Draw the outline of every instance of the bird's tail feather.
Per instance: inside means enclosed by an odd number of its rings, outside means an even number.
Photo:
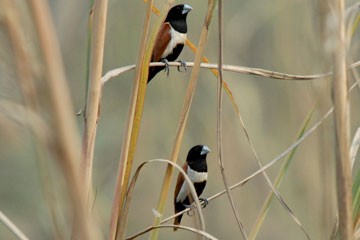
[[[181,220],[183,215],[179,215],[181,216],[177,216],[174,220],[174,225],[180,225]],[[176,231],[177,229],[177,227],[174,227],[173,230]]]

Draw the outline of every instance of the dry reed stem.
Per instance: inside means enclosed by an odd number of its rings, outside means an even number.
[[[198,45],[198,51],[195,57],[194,67],[191,74],[182,109],[179,120],[179,124],[173,146],[173,149],[171,154],[170,159],[173,163],[176,163],[182,141],[192,101],[195,91],[202,57],[206,43],[210,24],[213,12],[215,5],[214,0],[208,0],[208,7],[205,19],[204,21],[200,38]],[[168,166],[165,175],[161,192],[158,205],[156,210],[161,214],[163,214],[167,197],[170,187],[172,177],[174,169],[172,166]],[[156,240],[158,236],[158,231],[153,231],[150,239]],[[153,226],[156,226],[160,224],[160,217],[155,217]]]
[[[39,114],[39,101],[37,97],[36,89],[31,66],[34,61],[31,57],[26,45],[27,42],[24,36],[25,33],[20,17],[19,9],[14,0],[4,0],[3,3],[4,19],[10,38],[15,58],[19,83],[22,93],[24,106],[25,104],[32,112],[23,110],[28,115],[22,116],[26,119],[32,118],[31,114]],[[57,202],[54,196],[53,185],[48,166],[47,160],[46,141],[44,141],[44,136],[39,135],[43,133],[31,127],[29,127],[30,133],[34,141],[34,147],[38,156],[39,172],[44,193],[50,212],[50,216],[53,229],[54,230],[56,239],[63,239],[57,218],[55,207]],[[43,128],[48,130],[48,126],[44,124]]]
[[[148,69],[144,70],[142,68],[148,68],[146,61],[151,61],[146,59],[146,51],[152,51],[146,48],[146,39],[149,31],[150,17],[153,0],[150,0],[147,5],[147,8],[144,20],[144,25],[137,61],[137,66],[135,74],[134,82],[128,118],[122,148],[121,155],[114,200],[112,210],[108,240],[112,240],[117,238],[118,229],[121,213],[123,211],[123,207],[132,165],[133,157],[134,157],[138,133],[144,101],[146,89],[146,81]]]
[[[101,92],[101,81],[103,62],[104,46],[106,26],[107,7],[108,1],[106,0],[95,0],[92,13],[93,13],[92,30],[90,54],[89,82],[87,92],[87,101],[84,116],[84,127],[82,143],[82,163],[81,170],[83,171],[84,185],[84,194],[88,201],[88,205],[91,202],[92,182],[93,158],[99,112]],[[91,206],[88,207],[88,211],[91,211]]]
[[[350,161],[350,135],[348,93],[347,88],[348,84],[346,62],[346,46],[344,12],[344,0],[336,0],[334,6],[334,11],[336,19],[336,32],[333,36],[329,36],[335,38],[335,45],[333,49],[333,65],[334,71],[332,89],[332,97],[335,107],[334,118],[335,122],[336,144],[335,148],[336,156],[336,177],[339,223],[339,227],[340,239],[353,239],[353,228],[352,205],[352,185]]]
[[[202,214],[201,208],[201,204],[200,202],[194,186],[190,179],[182,168],[182,167],[168,160],[162,159],[152,159],[154,160],[150,160],[146,161],[139,165],[135,172],[131,182],[130,183],[127,191],[126,200],[123,213],[125,221],[121,222],[119,235],[122,240],[125,236],[125,232],[127,221],[127,215],[128,215],[135,186],[136,182],[141,170],[142,170],[143,166],[149,163],[154,163],[158,162],[161,163],[165,163],[174,167],[183,175],[185,180],[189,187],[190,192],[192,195],[192,199],[194,199],[195,204],[199,219],[201,230],[204,230],[205,226],[205,221]]]
[[[14,234],[18,239],[23,240],[29,240],[29,238],[13,223],[1,210],[0,213],[0,222]]]
[[[327,73],[310,75],[299,75],[283,73],[257,68],[253,68],[240,66],[230,65],[223,65],[223,70],[226,71],[235,72],[245,74],[252,75],[281,80],[312,80],[316,79],[325,78],[331,76],[332,74],[331,72]],[[102,80],[102,84],[104,84],[112,78],[117,76],[130,70],[135,69],[136,65],[129,65],[111,70],[110,70],[103,76]],[[204,68],[212,70],[218,69],[218,64],[201,63],[200,68]],[[165,64],[160,62],[153,62],[148,66],[165,66]],[[169,66],[174,67],[181,66],[180,62],[169,62]],[[355,68],[360,66],[360,61],[358,61],[349,66],[349,68]],[[194,67],[194,62],[186,62],[187,67]]]
[[[218,158],[220,170],[225,188],[237,223],[242,235],[244,239],[248,239],[244,228],[237,210],[232,196],[228,185],[228,181],[226,177],[222,151],[222,97],[223,75],[223,0],[218,0],[218,28],[219,26],[218,33],[219,47],[218,60],[218,73],[217,96],[217,138]]]
[[[61,54],[56,35],[49,8],[45,0],[33,0],[29,1],[38,35],[40,47],[42,52],[46,71],[46,81],[48,88],[50,99],[50,115],[53,116],[51,128],[53,129],[53,134],[56,152],[55,152],[65,177],[70,198],[70,204],[72,209],[74,226],[73,231],[73,236],[82,239],[101,239],[97,226],[94,225],[91,219],[87,217],[85,209],[85,197],[82,190],[82,183],[79,170],[80,162],[80,144],[74,117],[69,89],[67,85]]]
[[[152,226],[130,237],[126,238],[126,240],[131,240],[135,239],[140,236],[148,232],[156,229],[165,228],[172,228],[176,227],[179,229],[190,231],[198,234],[209,239],[214,240],[218,240],[218,239],[206,232],[198,230],[197,229],[181,225],[160,225],[156,226]]]

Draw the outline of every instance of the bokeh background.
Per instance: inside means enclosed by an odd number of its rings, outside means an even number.
[[[261,68],[280,72],[306,75],[326,72],[331,69],[329,57],[324,50],[324,35],[321,18],[321,1],[305,0],[226,0],[224,4],[224,63],[228,64]],[[329,78],[310,81],[284,81],[229,72],[224,72],[224,78],[232,91],[258,155],[263,164],[269,162],[294,142],[304,121],[317,97],[319,101],[310,125],[320,119],[331,106]],[[280,188],[281,194],[300,220],[312,239],[329,239],[335,220],[334,135],[333,121],[331,117],[300,145]],[[33,140],[25,127],[1,116],[0,121],[0,209],[11,219],[32,239],[53,239],[52,229],[48,207],[43,191]],[[94,185],[96,192],[95,208],[101,228],[105,235],[108,229],[122,142],[127,118],[134,73],[130,71],[109,81],[104,88],[95,148]],[[191,69],[184,73],[172,68],[168,78],[164,72],[157,75],[147,89],[144,111],[134,163],[134,169],[143,161],[156,158],[169,158],[174,139]],[[85,106],[85,90],[87,41],[87,23],[90,6],[87,0],[51,0],[49,3],[61,47],[67,77],[73,100],[74,114]],[[216,79],[209,70],[201,69],[198,83],[178,161],[182,165],[191,146],[198,144],[207,144],[213,151],[208,155],[209,179],[203,197],[208,197],[224,189],[217,158],[216,135],[216,104],[217,84]],[[140,0],[125,1],[109,0],[103,72],[122,66],[134,64],[137,57],[146,5]],[[225,170],[229,183],[236,183],[258,169],[232,104],[224,92],[223,117],[223,143]],[[151,209],[156,207],[166,166],[159,164],[145,166],[136,187],[127,230],[130,235],[152,224],[154,215]],[[244,186],[232,191],[239,214],[248,234],[251,229],[266,196],[270,190],[263,177],[259,175]],[[11,43],[4,23],[0,17],[0,101],[22,102]],[[220,239],[241,239],[227,196],[223,195],[210,203],[203,211],[208,232]],[[277,200],[274,200],[257,239],[306,239],[304,235]],[[207,1],[175,1],[192,5],[193,10],[188,16],[188,39],[197,44],[207,7]],[[27,1],[15,0],[26,32],[27,48],[35,59],[39,59],[39,48]],[[57,164],[49,159],[61,227],[70,231],[66,220],[67,213],[62,210],[66,201],[63,181]],[[217,18],[216,13],[212,23],[205,54],[211,62],[217,63]],[[37,82],[37,90],[44,110],[48,105],[48,97],[41,74],[43,67],[41,61],[34,60],[35,74],[39,75]],[[359,89],[355,89],[350,96],[351,108],[351,136],[359,126],[360,117],[356,102],[360,101]],[[174,234],[171,229],[162,229],[159,239],[197,239],[194,234],[179,230]],[[349,54],[354,61],[359,59],[359,34],[355,33]],[[194,61],[194,54],[185,46],[180,58],[187,61]],[[172,215],[173,183],[166,207],[165,216]],[[0,225],[0,239],[14,239],[7,229]],[[267,171],[271,179],[275,178],[281,164],[277,163]],[[82,116],[76,118],[80,136],[83,128]],[[182,221],[186,225],[194,226],[192,218],[185,216]],[[161,9],[163,1],[155,1],[156,8]],[[153,13],[152,22],[158,17]],[[139,239],[147,239],[147,234]]]

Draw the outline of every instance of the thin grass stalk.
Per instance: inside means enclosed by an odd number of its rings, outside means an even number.
[[[29,54],[26,48],[26,41],[24,37],[24,29],[20,21],[20,15],[15,1],[9,0],[4,0],[3,2],[4,20],[11,40],[12,48],[14,53],[17,70],[17,73],[23,98],[23,102],[26,107],[27,108],[38,114],[39,112],[39,101],[37,97],[36,89],[32,71],[31,63],[34,61]],[[55,233],[55,239],[63,239],[60,229],[55,208],[57,200],[54,196],[53,185],[52,179],[49,173],[49,169],[47,161],[47,152],[43,144],[42,137],[38,135],[38,132],[31,128],[29,128],[31,136],[33,140],[35,149],[37,156],[40,176],[45,198],[49,208],[50,214],[51,224]],[[26,120],[30,118],[30,116],[26,116]]]
[[[225,169],[223,160],[222,149],[222,97],[223,75],[223,1],[219,0],[218,3],[218,36],[219,44],[218,51],[219,49],[218,58],[219,65],[218,72],[217,98],[217,138],[218,158],[218,162],[223,181],[235,218],[243,238],[247,240],[247,236],[237,210],[229,187],[227,178],[225,173]]]
[[[156,226],[152,226],[148,228],[141,232],[137,233],[137,234],[130,237],[126,238],[126,240],[131,240],[135,239],[148,232],[151,231],[157,230],[163,228],[172,228],[176,227],[179,229],[185,230],[196,233],[204,238],[206,237],[207,239],[214,240],[218,240],[217,238],[213,236],[208,233],[191,227],[180,225],[160,225]]]
[[[55,154],[57,157],[63,173],[65,177],[70,198],[70,203],[72,210],[74,223],[73,236],[82,239],[101,239],[97,226],[93,224],[92,219],[86,215],[85,206],[85,198],[82,189],[83,183],[80,177],[80,144],[74,117],[69,89],[67,85],[65,73],[60,50],[50,12],[48,4],[45,0],[30,0],[29,3],[31,7],[35,24],[44,61],[46,72],[46,81],[48,88],[50,99],[50,114],[53,118],[51,129],[53,129],[53,134],[55,145]]]
[[[330,37],[336,37],[336,44],[333,50],[333,64],[334,72],[332,88],[332,98],[335,109],[334,114],[335,126],[336,144],[335,148],[336,156],[336,176],[339,224],[339,229],[340,239],[353,239],[353,228],[352,205],[352,184],[349,152],[350,148],[350,134],[348,93],[347,88],[348,84],[346,62],[346,48],[344,12],[344,0],[336,0],[334,6],[336,21],[336,34]]]
[[[146,81],[148,73],[148,65],[150,58],[147,60],[146,55],[150,54],[146,52],[151,52],[151,47],[146,48],[146,40],[149,30],[150,18],[153,0],[149,0],[147,4],[147,8],[144,21],[144,26],[138,55],[133,88],[127,124],[127,126],[124,137],[121,155],[114,200],[111,215],[109,235],[108,239],[111,240],[116,239],[118,230],[119,222],[124,203],[133,160],[136,146],[138,133],[139,129],[146,90]]]
[[[29,238],[13,223],[1,210],[0,212],[0,222],[14,234],[17,238],[17,239],[24,240],[29,240]]]
[[[104,44],[105,40],[106,22],[108,0],[95,0],[93,10],[93,28],[88,27],[92,35],[88,40],[91,44],[90,55],[89,84],[87,95],[87,101],[84,116],[84,127],[82,145],[82,166],[81,168],[83,172],[84,182],[84,194],[90,204],[91,197],[93,161],[94,149],[99,113],[101,90],[101,80],[103,64]],[[89,22],[92,22],[92,16],[91,14]],[[91,206],[88,206],[90,211]]]
[[[223,64],[223,70],[226,71],[234,72],[251,75],[259,76],[272,79],[283,80],[312,80],[324,78],[331,76],[332,72],[320,74],[308,75],[297,75],[285,73],[276,72],[268,70],[257,68],[244,67],[242,66],[229,65]],[[110,79],[133,69],[135,69],[136,65],[129,65],[111,70],[110,70],[103,76],[102,83],[104,84]],[[200,68],[204,68],[209,69],[213,71],[219,68],[217,64],[201,63]],[[161,62],[153,62],[148,66],[165,66],[165,64]],[[349,68],[356,68],[360,66],[360,61],[357,61],[349,66]],[[171,67],[178,66],[182,65],[178,62],[169,62],[169,66]],[[194,67],[194,62],[186,62],[187,67]],[[225,80],[224,83],[224,89],[225,87]]]
[[[193,97],[195,92],[200,65],[207,39],[209,28],[211,21],[213,12],[216,4],[216,0],[208,0],[208,8],[206,16],[204,22],[198,46],[198,51],[195,57],[194,67],[191,74],[190,79],[186,93],[182,110],[180,115],[179,124],[174,142],[173,149],[170,158],[170,162],[176,163],[182,141]],[[169,190],[174,169],[172,166],[168,166],[165,175],[158,204],[157,211],[161,214],[163,214]],[[151,233],[150,239],[156,240],[158,236],[158,231],[156,230]],[[154,223],[153,225],[155,226],[159,225],[160,221],[159,217],[155,216]]]
[[[260,229],[266,216],[269,209],[270,209],[270,205],[274,197],[274,193],[270,192],[267,196],[265,200],[262,208],[259,213],[251,232],[249,238],[251,240],[255,240]],[[282,180],[286,173],[289,165],[295,154],[297,149],[297,147],[295,147],[290,153],[289,157],[284,161],[274,182],[274,186],[278,189],[280,185],[282,181]],[[315,109],[316,109],[318,98],[317,98],[314,103],[310,111],[310,112],[306,118],[304,123],[297,138],[297,140],[301,138],[304,134],[306,129],[309,124]]]
[[[200,223],[200,227],[203,231],[205,227],[205,222],[202,213],[201,208],[201,204],[200,202],[194,186],[190,179],[182,168],[182,167],[168,160],[162,159],[152,159],[154,160],[149,160],[144,162],[138,166],[130,183],[127,192],[125,205],[122,214],[125,215],[124,218],[125,220],[120,223],[120,228],[119,233],[120,239],[124,239],[125,237],[125,232],[127,221],[127,216],[129,212],[132,198],[133,197],[133,193],[137,179],[138,179],[140,172],[145,165],[151,163],[165,163],[174,167],[184,176],[185,181],[188,185],[191,194],[193,199],[194,199],[195,204],[198,215],[198,219]]]
[[[93,20],[94,6],[93,1],[95,0],[91,0],[90,7],[88,23],[87,45],[86,64],[86,69],[85,84],[86,82],[85,89],[85,106],[83,110],[81,111],[85,111],[86,107],[86,103],[88,98],[89,76],[90,78],[90,67],[91,49],[92,36]]]

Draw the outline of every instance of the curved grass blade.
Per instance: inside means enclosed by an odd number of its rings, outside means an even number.
[[[124,207],[124,211],[122,212],[123,216],[121,217],[125,219],[121,223],[119,229],[119,235],[120,239],[124,239],[125,231],[129,212],[133,193],[137,179],[143,166],[149,163],[155,163],[157,162],[162,163],[166,163],[176,168],[184,177],[188,185],[193,198],[196,204],[196,208],[198,213],[201,230],[204,231],[205,227],[205,222],[202,213],[201,208],[201,204],[193,184],[192,182],[183,169],[178,165],[168,160],[162,159],[153,159],[155,160],[151,160],[143,162],[136,170],[132,179],[129,185],[126,196],[126,201]]]
[[[131,240],[135,239],[148,232],[156,229],[165,228],[172,228],[176,227],[179,229],[190,231],[198,234],[211,240],[218,240],[218,239],[206,232],[198,230],[197,229],[181,225],[159,225],[157,226],[152,226],[148,228],[143,231],[136,234],[130,237],[126,238],[126,240]]]
[[[249,237],[250,240],[255,240],[258,233],[266,216],[269,209],[274,196],[274,192],[270,192],[267,196],[262,208],[259,213],[255,223]],[[297,148],[296,146],[290,153],[289,157],[283,163],[277,176],[275,180],[274,185],[278,189],[280,185],[282,181],[282,180],[286,173],[289,165],[291,162],[296,152]],[[306,119],[296,140],[298,140],[303,136],[308,125],[309,124],[312,117],[313,113],[316,108],[318,100],[319,99],[316,99],[309,114]]]

